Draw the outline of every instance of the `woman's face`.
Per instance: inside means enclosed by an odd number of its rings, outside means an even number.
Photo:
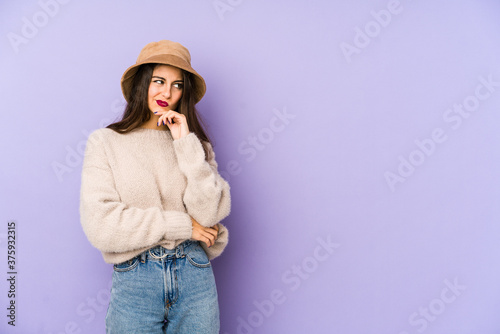
[[[183,77],[182,70],[176,67],[168,65],[157,65],[154,69],[148,92],[148,105],[151,112],[171,110],[176,110],[183,93]]]

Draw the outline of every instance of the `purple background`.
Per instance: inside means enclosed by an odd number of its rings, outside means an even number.
[[[112,268],[88,242],[79,223],[79,193],[83,151],[88,133],[119,118],[124,106],[118,80],[145,44],[162,39],[177,40],[190,49],[194,68],[206,78],[208,90],[199,107],[214,141],[219,170],[232,185],[232,214],[223,221],[230,229],[230,244],[222,256],[213,262],[220,298],[222,333],[470,334],[500,334],[500,227],[499,184],[500,32],[500,2],[492,0],[306,1],[185,0],[181,1],[39,1],[3,1],[0,6],[1,90],[1,194],[0,265],[6,278],[7,221],[17,221],[17,269],[16,328],[7,325],[7,279],[0,279],[1,333],[103,333]],[[392,187],[385,174],[400,178]],[[464,103],[471,112],[454,112]],[[336,246],[325,250],[322,245],[329,242]]]

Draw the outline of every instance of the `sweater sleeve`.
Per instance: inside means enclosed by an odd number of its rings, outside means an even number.
[[[229,184],[219,175],[215,158],[215,154],[211,145],[207,143],[209,149],[208,160],[205,160],[205,153],[201,142],[198,138],[195,133],[192,132],[187,135],[173,141],[180,169],[186,177],[187,181],[187,186],[183,198],[188,214],[203,226],[210,227],[216,224],[229,215],[231,204]]]
[[[191,238],[192,232],[192,224],[191,219],[187,213],[178,211],[165,211],[158,207],[142,208],[132,207],[120,201],[120,197],[115,186],[113,172],[109,165],[104,146],[102,142],[103,136],[96,131],[91,134],[88,139],[83,163],[80,196],[80,217],[83,230],[92,245],[103,252],[125,252],[157,244],[162,239],[168,240],[187,239]]]

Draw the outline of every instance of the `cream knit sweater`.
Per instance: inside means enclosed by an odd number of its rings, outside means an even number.
[[[192,224],[190,216],[202,225],[208,227],[213,226],[229,215],[231,205],[229,184],[218,174],[214,151],[210,145],[208,163],[205,159],[205,155],[201,142],[195,134],[191,133],[175,141],[169,130],[159,130],[138,128],[126,134],[120,134],[108,128],[103,128],[93,131],[88,139],[83,163],[80,198],[80,213],[83,229],[91,244],[102,252],[105,263],[120,263],[130,259],[150,248],[159,245],[171,249],[192,236]],[[200,242],[211,260],[220,255],[228,243],[228,230],[219,223],[219,236],[214,246],[207,248],[204,242]]]

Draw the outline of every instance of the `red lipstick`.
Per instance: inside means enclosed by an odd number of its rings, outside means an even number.
[[[168,102],[160,100],[156,100],[156,103],[161,107],[167,107],[169,105]]]

